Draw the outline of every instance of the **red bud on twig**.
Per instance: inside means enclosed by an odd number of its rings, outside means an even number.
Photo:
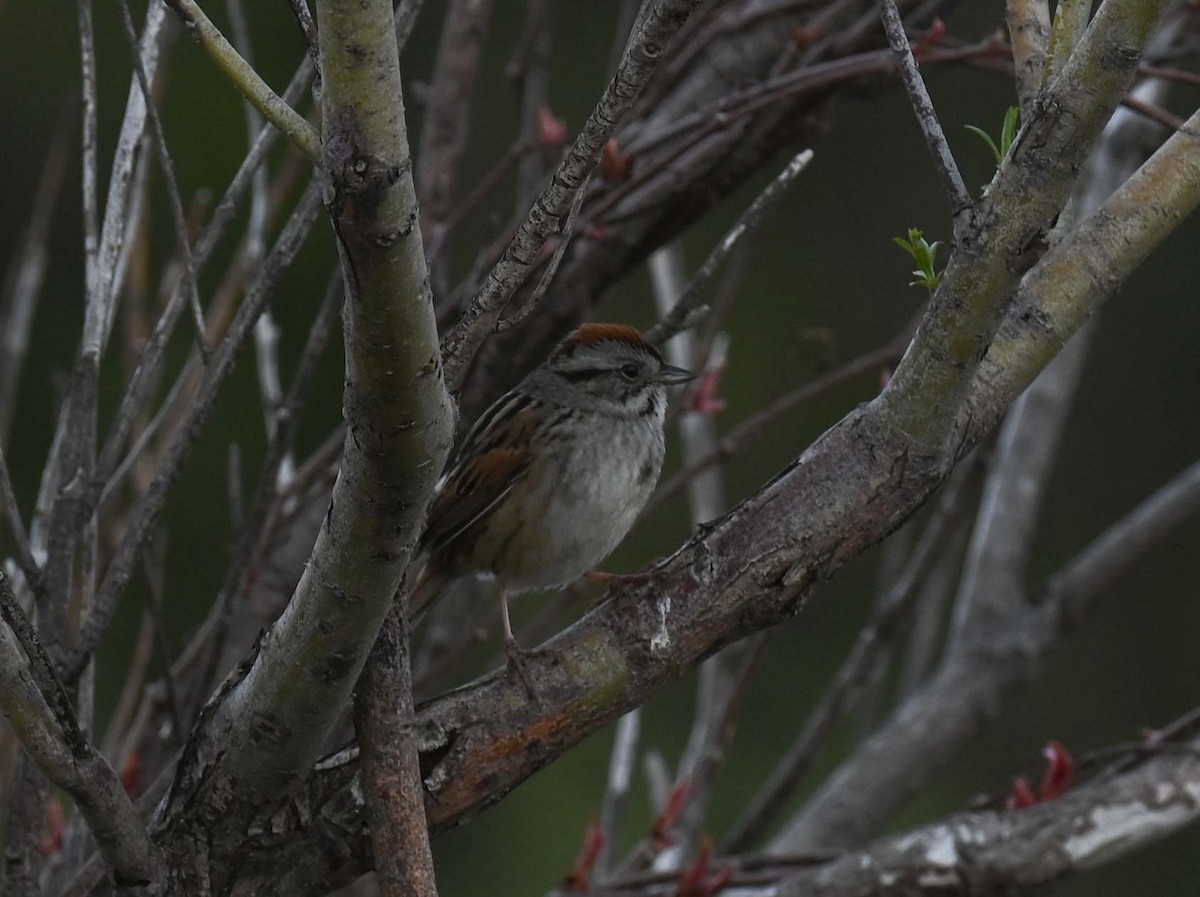
[[[584,893],[590,890],[590,882],[591,874],[605,844],[605,837],[598,821],[593,819],[586,830],[583,846],[573,865],[571,872],[562,882],[561,891],[569,893]]]
[[[600,173],[605,180],[611,183],[619,183],[624,181],[629,177],[632,166],[632,157],[622,154],[616,138],[612,138],[607,141],[602,149],[599,164]]]

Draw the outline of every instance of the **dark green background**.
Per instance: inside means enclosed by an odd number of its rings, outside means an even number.
[[[950,235],[945,205],[903,95],[890,91],[839,101],[812,164],[758,235],[754,260],[727,325],[732,338],[720,429],[827,368],[889,340],[919,306],[920,291],[907,287],[907,261],[890,239],[917,225],[932,239]],[[1200,320],[1195,282],[1198,226],[1194,220],[1179,229],[1105,308],[1047,496],[1032,570],[1034,585],[1196,456],[1200,441]],[[896,822],[901,827],[959,809],[976,793],[1002,791],[1015,773],[1040,776],[1039,750],[1053,738],[1078,752],[1137,738],[1143,727],[1161,725],[1198,702],[1200,527],[1193,522],[1137,567],[1044,667],[1036,684],[1006,702],[995,725],[970,745]],[[611,732],[605,730],[473,822],[435,842],[442,894],[541,894],[566,873],[602,794]],[[733,755],[720,780],[713,820],[716,834],[732,820],[819,696],[872,605],[878,548],[852,563],[816,595],[802,616],[775,632],[744,710]],[[0,2],[0,135],[0,264],[8,265],[25,220],[56,117],[78,82],[76,27],[71,5]],[[243,360],[169,505],[168,597],[173,638],[181,645],[222,580],[230,528],[226,492],[229,444],[238,442],[248,488],[265,444],[252,364]],[[54,222],[51,263],[8,451],[21,508],[28,514],[51,433],[59,388],[76,349],[83,316],[78,164],[74,160]],[[222,189],[244,153],[246,138],[240,101],[185,38],[170,56],[163,117],[184,192]],[[550,102],[574,134],[601,88],[613,30],[611,3],[574,0],[556,5]],[[931,72],[930,89],[972,189],[990,178],[991,156],[962,126],[973,123],[995,132],[1012,97],[1011,83],[998,74],[961,69]],[[826,427],[878,389],[877,378],[865,377],[791,414],[724,469],[731,500],[750,494]],[[1057,889],[1070,895],[1195,894],[1200,883],[1200,832],[1195,829]],[[485,59],[464,186],[484,172],[513,138],[517,95],[502,73],[525,13],[520,3],[496,3],[492,45]],[[283,365],[290,372],[335,254],[327,227],[319,224],[273,306],[283,330]],[[111,3],[97,4],[102,172],[107,170],[129,79],[128,56]],[[281,90],[302,50],[285,2],[249,4],[260,69]],[[630,570],[674,547],[689,531],[684,502],[676,499],[643,523],[607,568]],[[674,762],[687,734],[693,690],[689,677],[649,703],[643,741]],[[430,0],[404,61],[411,126],[420,123],[419,89],[436,47],[441,5]],[[782,158],[685,235],[689,262],[695,267],[737,214],[783,162]],[[328,351],[305,421],[303,443],[311,446],[339,416],[341,349]],[[100,663],[101,716],[111,708],[142,597],[137,586],[125,601],[123,639],[110,644]],[[655,318],[646,275],[638,271],[610,293],[602,316],[646,326]],[[1002,3],[972,4],[950,22],[952,33],[973,39],[999,27]],[[455,243],[455,259],[462,267],[497,223],[481,214]],[[161,190],[153,191],[157,251],[163,256],[173,240]],[[821,764],[827,771],[858,736],[857,722],[845,727]],[[651,819],[640,782],[627,831],[639,835]],[[112,364],[103,406],[111,413],[119,380]],[[1186,114],[1198,99],[1195,91],[1175,95],[1174,107]],[[833,334],[829,346],[810,340],[814,327]],[[224,26],[223,10],[210,1],[209,13]]]

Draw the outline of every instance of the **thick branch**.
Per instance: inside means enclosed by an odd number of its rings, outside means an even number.
[[[193,794],[204,803],[203,821],[215,835],[214,858],[241,845],[249,816],[270,803],[311,765],[345,706],[392,601],[417,539],[423,511],[450,444],[453,413],[442,379],[411,173],[391,4],[385,0],[364,3],[329,0],[316,6],[321,56],[326,199],[337,235],[346,285],[343,314],[346,360],[344,406],[347,428],[341,468],[331,503],[305,571],[284,614],[265,637],[250,672],[210,712],[177,783],[175,810],[183,814]]]
[[[1107,0],[1062,73],[1038,103],[1034,116],[1024,124],[952,256],[916,338],[885,391],[887,421],[932,448],[955,438],[955,422],[972,378],[997,330],[1006,304],[1030,264],[1037,259],[1049,225],[1064,205],[1080,165],[1130,84],[1146,41],[1167,0]]]
[[[496,675],[435,701],[419,713],[427,790],[431,825],[448,825],[488,805],[596,728],[647,697],[698,658],[747,633],[779,621],[794,613],[807,590],[894,526],[921,503],[943,474],[948,458],[923,454],[902,434],[881,424],[878,400],[835,426],[765,489],[733,511],[663,564],[650,582],[620,587],[608,602],[548,644],[547,653],[531,661],[545,705],[532,708],[517,688]],[[1032,373],[1022,366],[1023,373],[976,382],[975,413],[965,446],[996,423],[996,417],[1028,383]],[[1075,246],[1076,264],[1090,275],[1077,298],[1097,307],[1118,284],[1108,271],[1125,265],[1102,250],[1088,256],[1086,242]],[[1176,178],[1156,181],[1176,187],[1158,200],[1172,209],[1188,191],[1186,160],[1165,146],[1163,152],[1185,170]],[[1144,190],[1134,179],[1110,201],[1125,204]],[[1160,223],[1162,204],[1142,218],[1140,226],[1161,235]],[[1191,169],[1191,190],[1200,193],[1200,170]],[[1008,667],[1003,675],[1018,680],[1024,673]],[[1043,632],[1050,628],[1041,619],[1032,626]],[[959,698],[976,693],[962,684]],[[805,507],[803,516],[781,510]],[[945,723],[936,713],[933,728]],[[1051,301],[1039,291],[1037,303]],[[995,647],[998,666],[1004,652]]]
[[[1032,115],[1036,98],[1044,80],[1046,56],[1050,30],[1050,20],[1047,0],[1008,0],[1006,17],[1012,48],[1018,98],[1022,114],[1026,119]]]
[[[1049,803],[1022,810],[969,813],[888,839],[792,877],[770,893],[776,897],[897,897],[918,893],[1000,897],[1100,866],[1143,847],[1193,823],[1200,814],[1200,741],[1194,740],[1127,773],[1098,780]]]

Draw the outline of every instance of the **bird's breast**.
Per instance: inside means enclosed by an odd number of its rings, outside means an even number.
[[[510,588],[529,589],[563,584],[596,567],[628,533],[655,486],[662,465],[664,449],[661,425],[652,420],[606,420],[592,423],[592,434],[563,443],[537,461],[546,468],[529,471],[528,481],[534,484],[522,523],[524,550],[507,552],[497,572]]]

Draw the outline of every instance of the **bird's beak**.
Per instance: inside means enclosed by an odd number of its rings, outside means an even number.
[[[687,382],[695,378],[695,374],[683,368],[667,364],[664,364],[660,369],[655,379],[659,384],[668,385],[675,385]]]

